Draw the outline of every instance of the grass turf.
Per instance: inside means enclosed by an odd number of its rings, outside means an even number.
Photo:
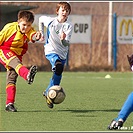
[[[49,109],[46,104],[44,97],[43,98],[42,93],[48,85],[50,78],[52,74],[51,72],[38,72],[32,85],[28,85],[21,77],[18,77],[17,86],[16,102],[15,105],[18,109],[18,112],[5,112],[5,97],[6,99],[5,90],[5,85],[6,73],[1,71],[0,76],[0,109],[1,113],[0,114],[0,131],[61,131],[108,131],[107,127],[111,120],[116,117],[128,95],[133,89],[133,76],[131,72],[124,72],[126,73],[118,72],[64,72],[62,81],[61,85],[65,90],[66,94],[66,98],[64,102],[60,104],[55,105],[54,109]],[[124,124],[124,127],[122,131],[133,131],[133,124],[132,115],[131,113],[127,120]],[[110,79],[106,79],[105,76],[108,74],[112,75]]]

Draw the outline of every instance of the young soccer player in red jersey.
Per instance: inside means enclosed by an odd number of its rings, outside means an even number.
[[[32,26],[32,24],[34,21],[34,13],[30,11],[24,10],[23,11],[19,11],[18,16],[18,21],[6,24],[2,30],[0,32],[0,63],[4,65],[7,70],[6,87],[6,107],[5,109],[6,111],[17,112],[17,110],[14,105],[16,92],[16,83],[18,75],[25,79],[29,85],[30,84],[33,82],[35,75],[37,71],[37,66],[32,66],[29,71],[22,63],[22,58],[23,56],[26,52],[28,48],[28,42],[30,41],[34,43],[34,42],[39,40],[41,38],[41,34],[39,31],[35,31]]]

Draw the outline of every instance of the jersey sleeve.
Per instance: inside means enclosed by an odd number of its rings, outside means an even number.
[[[6,24],[2,30],[0,32],[0,45],[2,45],[2,43],[6,40],[6,36],[8,32],[8,30],[10,26],[9,24]]]
[[[33,27],[32,27],[28,33],[27,36],[29,41],[34,42],[36,41],[33,41],[32,37],[36,34],[36,32]]]
[[[39,17],[39,30],[44,37],[45,32],[44,34],[44,30],[46,26],[47,29],[49,23],[51,22],[49,21],[53,21],[51,20],[55,19],[48,16],[43,16]]]

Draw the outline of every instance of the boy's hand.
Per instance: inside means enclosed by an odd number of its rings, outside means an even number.
[[[35,35],[35,39],[36,41],[40,40],[41,36],[41,32],[39,31],[37,31]]]
[[[66,37],[66,35],[63,31],[60,37],[60,40],[64,40]]]
[[[44,41],[45,40],[44,36],[41,36],[40,41]]]

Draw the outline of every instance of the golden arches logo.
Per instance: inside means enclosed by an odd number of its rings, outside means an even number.
[[[131,28],[132,34],[133,36],[133,23],[132,19],[127,20],[123,19],[120,24],[120,27],[119,36],[122,36],[122,30],[126,30],[125,31],[125,35],[126,35],[130,34],[127,32],[129,32],[129,28]],[[123,29],[123,28],[124,28],[125,29]]]

